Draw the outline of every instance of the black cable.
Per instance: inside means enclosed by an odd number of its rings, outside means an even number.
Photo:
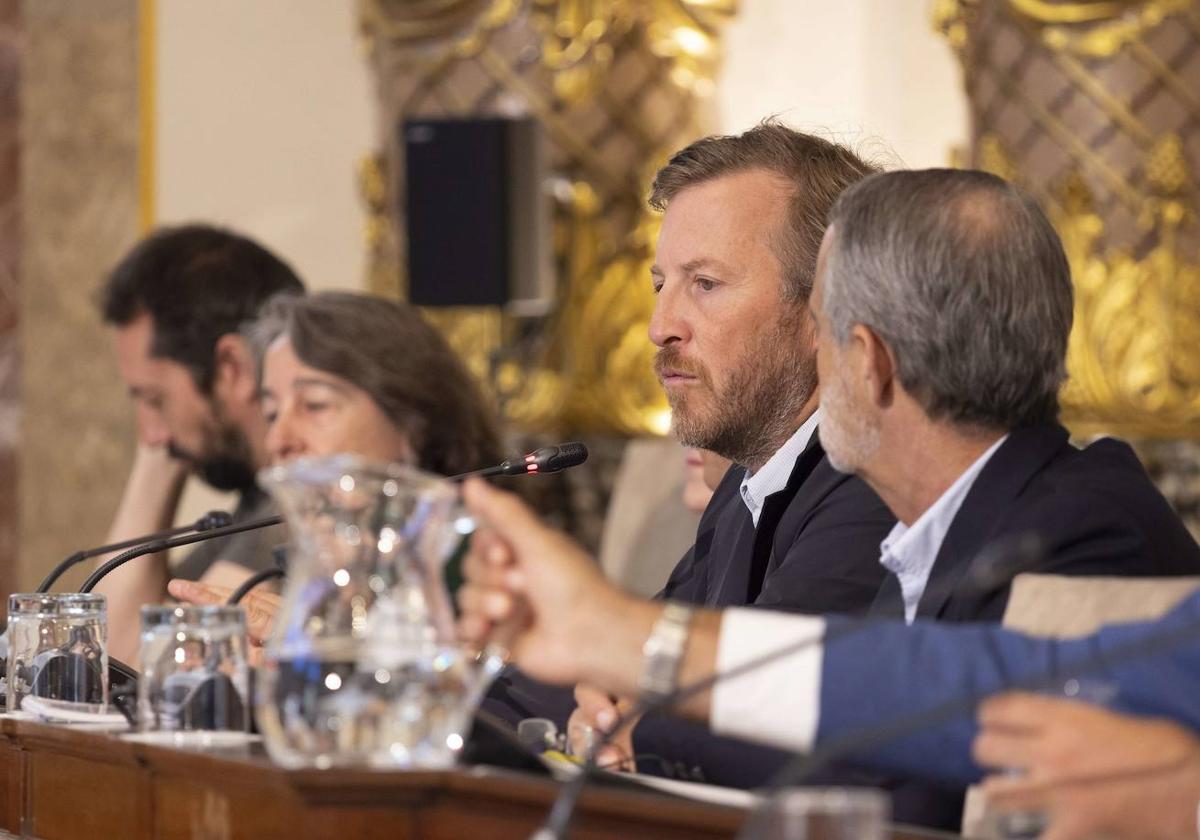
[[[198,542],[278,524],[284,521],[282,516],[277,515],[199,533],[168,539],[163,539],[137,546],[116,556],[95,570],[80,589],[81,594],[91,592],[97,583],[110,572],[129,561],[138,557]]]
[[[254,588],[261,583],[286,576],[285,568],[273,567],[256,572],[248,578],[232,592],[227,600],[227,605],[236,605]]]
[[[46,593],[64,573],[85,560],[99,555],[123,550],[155,540],[164,539],[190,532],[206,531],[231,524],[232,516],[224,511],[211,511],[192,523],[94,548],[75,552],[64,559],[51,570],[34,591],[38,593]]]

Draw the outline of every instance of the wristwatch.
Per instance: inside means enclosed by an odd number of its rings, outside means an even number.
[[[663,612],[655,623],[649,636],[643,646],[643,667],[638,683],[639,694],[645,699],[651,701],[662,701],[677,689],[679,671],[688,638],[693,609],[688,606],[673,602],[666,602]]]

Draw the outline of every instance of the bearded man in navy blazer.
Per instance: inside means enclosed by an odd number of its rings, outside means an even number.
[[[842,190],[875,170],[845,147],[768,121],[740,135],[704,138],[679,151],[656,176],[649,203],[664,215],[650,278],[657,300],[648,332],[658,351],[654,365],[672,406],[674,431],[684,445],[710,450],[734,462],[703,514],[694,546],[675,568],[659,597],[710,607],[755,605],[804,612],[864,613],[875,599],[886,572],[878,563],[878,545],[896,521],[878,496],[860,480],[832,469],[816,434],[820,418],[814,342],[806,311],[826,214]],[[602,760],[652,753],[657,758],[643,769],[696,778],[728,763],[720,740],[680,722],[648,721]],[[511,670],[498,680],[483,708],[508,719],[546,715],[564,725],[576,704],[570,693],[554,693]],[[617,713],[615,697],[580,686],[573,725],[602,726]],[[688,746],[688,762],[673,753],[683,743]],[[694,752],[703,745],[710,760]]]

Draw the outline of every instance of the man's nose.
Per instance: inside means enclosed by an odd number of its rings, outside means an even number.
[[[676,342],[685,341],[690,337],[690,330],[686,319],[681,312],[681,308],[672,284],[665,284],[656,296],[654,309],[649,325],[649,337],[656,346],[663,347]]]
[[[136,418],[139,440],[145,446],[155,448],[166,446],[170,440],[170,430],[161,412],[140,404],[137,406]]]

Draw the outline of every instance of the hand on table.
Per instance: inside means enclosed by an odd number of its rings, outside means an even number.
[[[569,719],[567,730],[572,754],[584,757],[591,745],[588,741],[597,741],[611,731],[621,716],[628,712],[632,704],[627,701],[615,698],[605,692],[585,684],[578,684],[575,689],[576,708]],[[630,771],[636,770],[632,737],[636,720],[629,722],[596,754],[595,763],[604,769]],[[591,734],[585,727],[592,729]]]
[[[281,604],[281,597],[273,593],[252,590],[239,601],[246,614],[248,639],[250,644],[249,658],[253,666],[261,663],[262,647],[270,636]],[[200,605],[218,605],[225,604],[233,590],[228,587],[178,579],[168,581],[168,591],[171,596],[182,602]]]
[[[1200,741],[1187,729],[1170,722],[1125,716],[1075,701],[1027,694],[1006,694],[986,701],[979,712],[981,731],[973,747],[976,760],[985,767],[1025,770],[1022,776],[993,776],[983,784],[992,808],[999,811],[1046,812],[1050,825],[1041,840],[1081,840],[1098,835],[1156,840],[1197,837],[1197,807],[1200,802]]]

